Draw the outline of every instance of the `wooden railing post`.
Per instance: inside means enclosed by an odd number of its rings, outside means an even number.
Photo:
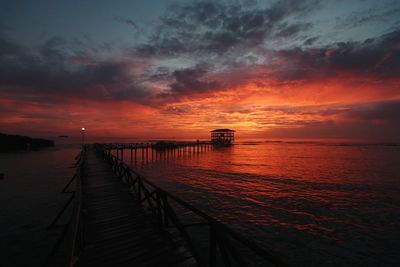
[[[209,232],[210,230],[209,242],[210,240],[209,249],[210,249],[209,254],[209,264],[211,267],[215,267],[216,266],[217,254],[217,248],[216,231],[215,227],[213,223],[211,223]]]
[[[163,225],[167,227],[169,224],[168,211],[167,207],[168,203],[166,195],[163,193],[162,192],[161,198],[163,206],[164,220],[164,221]]]
[[[141,202],[142,188],[142,181],[141,177],[138,177],[138,201]]]
[[[161,202],[160,192],[157,188],[156,191],[156,196],[157,210],[157,214],[158,222],[160,226],[163,226],[162,209]]]

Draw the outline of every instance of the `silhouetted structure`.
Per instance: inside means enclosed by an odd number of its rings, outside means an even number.
[[[234,141],[234,132],[236,131],[229,129],[216,129],[211,131],[211,141],[214,143],[220,144],[229,145]]]
[[[0,133],[0,151],[21,150],[37,150],[41,148],[49,147],[53,147],[54,146],[54,142],[52,140],[48,140],[40,138],[32,138],[25,136],[4,134]]]
[[[74,209],[70,223],[66,225],[63,234],[53,250],[46,266],[66,266],[64,261],[68,259],[68,266],[181,266],[250,266],[250,262],[255,264],[254,255],[257,259],[257,263],[269,263],[268,266],[287,266],[281,259],[190,204],[152,183],[132,169],[123,161],[121,152],[121,158],[111,153],[112,149],[122,149],[137,146],[133,144],[97,144],[93,146],[84,145],[75,165],[77,169],[76,173],[64,188],[62,193],[73,193],[68,201],[47,229],[61,226],[59,219],[70,204],[74,202]],[[176,149],[190,151],[199,146],[192,146],[194,142],[185,144]],[[195,237],[200,230],[209,239],[201,240]],[[64,238],[67,255],[63,250],[57,250]],[[67,190],[73,181],[77,182],[75,191]],[[143,145],[139,148],[143,151],[152,147]],[[201,227],[197,230],[188,231],[189,227]],[[238,248],[245,248],[246,253],[242,253]],[[190,219],[184,214],[191,214]]]

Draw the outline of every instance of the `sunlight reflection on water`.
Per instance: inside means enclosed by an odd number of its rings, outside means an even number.
[[[400,263],[400,256],[396,253],[400,246],[400,231],[397,224],[400,220],[400,146],[342,145],[316,143],[283,143],[261,143],[241,144],[205,152],[177,156],[144,164],[134,164],[147,177],[162,187],[173,192],[224,222],[245,233],[266,247],[274,248],[294,265],[311,266],[363,265],[372,266],[382,263],[392,266]],[[125,160],[129,161],[129,156],[126,151]]]

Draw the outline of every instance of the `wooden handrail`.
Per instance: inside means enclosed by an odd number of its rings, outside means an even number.
[[[69,266],[71,267],[75,266],[78,262],[83,246],[83,231],[82,208],[82,178],[81,180],[83,166],[85,161],[84,161],[86,150],[88,147],[87,145],[83,145],[79,160],[77,166],[77,170],[75,175],[76,187],[74,201],[74,209],[72,217],[73,218],[72,225],[72,246],[70,254]]]

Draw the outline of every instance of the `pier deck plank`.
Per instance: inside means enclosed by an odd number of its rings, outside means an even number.
[[[196,266],[196,261],[188,250],[179,243],[174,243],[164,231],[159,228],[154,218],[145,213],[141,205],[135,201],[131,195],[127,186],[120,181],[112,171],[109,165],[102,160],[93,150],[88,150],[86,154],[85,163],[83,167],[82,188],[84,231],[84,246],[78,266]]]

